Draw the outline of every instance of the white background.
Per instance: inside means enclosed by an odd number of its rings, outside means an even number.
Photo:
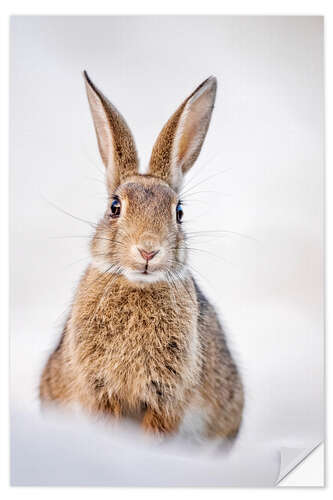
[[[87,239],[66,236],[88,236],[90,227],[62,214],[48,204],[45,198],[77,216],[94,221],[104,211],[103,186],[91,177],[102,179],[102,170],[80,73],[84,68],[126,117],[134,133],[144,167],[154,140],[162,125],[180,102],[211,72],[218,77],[219,91],[212,123],[203,152],[191,175],[186,211],[191,230],[219,229],[243,234],[197,239],[191,261],[200,274],[197,279],[218,308],[225,323],[242,372],[247,390],[247,404],[241,440],[303,447],[322,438],[323,313],[322,308],[323,107],[322,54],[322,20],[318,18],[150,18],[20,18],[12,20],[11,111],[11,271],[12,377],[13,421],[22,422],[37,414],[37,384],[41,366],[60,332],[60,325],[74,287],[87,261],[74,262],[87,256]],[[24,455],[23,443],[16,439],[12,464],[20,462],[17,453]]]

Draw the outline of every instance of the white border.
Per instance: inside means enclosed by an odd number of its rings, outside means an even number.
[[[8,335],[8,171],[8,109],[9,37],[9,16],[14,14],[19,15],[70,15],[155,14],[213,14],[236,15],[325,15],[325,65],[326,87],[326,166],[332,164],[330,157],[329,138],[333,136],[331,123],[332,107],[328,90],[333,89],[332,68],[332,0],[326,0],[306,1],[308,0],[251,1],[247,0],[219,1],[208,0],[203,1],[168,0],[163,3],[144,0],[125,0],[114,2],[107,0],[90,2],[84,1],[59,0],[55,1],[2,1],[0,30],[1,42],[1,96],[0,107],[1,139],[0,152],[1,156],[0,205],[1,231],[0,285],[1,295],[1,347],[0,376],[2,409],[0,431],[0,466],[1,482],[0,491],[2,498],[15,498],[24,496],[24,498],[63,498],[90,498],[92,494],[108,498],[112,495],[131,496],[138,498],[165,498],[171,496],[194,499],[207,495],[218,498],[225,494],[231,499],[243,494],[248,498],[266,498],[267,494],[272,495],[283,494],[285,498],[318,494],[318,489],[283,489],[283,493],[277,488],[269,491],[254,489],[248,490],[230,489],[226,492],[220,489],[158,489],[146,489],[70,488],[9,488],[9,411],[7,402],[9,396],[8,383],[8,350],[9,346]],[[326,172],[326,221],[333,207],[333,194],[332,175],[328,166]],[[332,268],[327,258],[326,268],[327,272],[326,325],[330,316],[329,303]],[[327,228],[326,247],[326,256],[333,255],[332,228],[326,223]],[[332,420],[331,401],[327,403],[327,421]],[[326,362],[327,379],[331,378],[332,372]],[[319,493],[327,496],[329,487]],[[327,349],[331,345],[327,331]],[[326,470],[329,470],[329,461],[326,456]]]

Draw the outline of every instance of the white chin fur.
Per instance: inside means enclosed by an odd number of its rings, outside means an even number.
[[[129,281],[133,282],[152,283],[160,281],[165,281],[166,279],[165,273],[162,271],[156,271],[149,274],[143,274],[143,273],[131,270],[123,270],[122,273]]]
[[[148,274],[144,274],[140,272],[127,269],[123,269],[122,271],[118,271],[117,274],[122,274],[127,279],[131,282],[140,283],[153,283],[161,281],[167,281],[166,273],[163,271],[155,271]],[[111,267],[109,263],[104,262],[98,259],[92,259],[92,265],[101,272],[104,273],[110,272],[111,273],[115,273],[115,270]],[[175,276],[172,278],[176,281],[180,279],[186,278],[187,274],[187,270],[185,266],[181,271],[177,273],[177,277]]]

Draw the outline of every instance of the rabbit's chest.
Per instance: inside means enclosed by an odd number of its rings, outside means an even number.
[[[86,362],[90,380],[103,380],[103,388],[107,387],[109,393],[114,393],[134,404],[138,401],[149,401],[181,390],[189,377],[197,356],[196,347],[196,318],[189,304],[181,300],[177,303],[174,299],[166,294],[161,298],[152,293],[129,294],[113,293],[95,315],[92,325],[86,330],[79,343],[80,350],[86,353]]]

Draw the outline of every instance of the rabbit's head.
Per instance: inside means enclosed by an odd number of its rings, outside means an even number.
[[[202,83],[183,103],[171,117],[162,130],[154,145],[147,173],[141,175],[138,170],[138,159],[133,138],[125,121],[117,110],[96,87],[84,72],[86,88],[96,131],[99,149],[105,167],[108,193],[108,204],[104,217],[99,223],[91,245],[93,263],[103,272],[122,274],[130,281],[142,284],[161,280],[174,281],[186,274],[186,260],[185,237],[182,227],[183,210],[179,194],[184,174],[190,169],[199,154],[208,129],[216,93],[216,79],[212,76]]]

